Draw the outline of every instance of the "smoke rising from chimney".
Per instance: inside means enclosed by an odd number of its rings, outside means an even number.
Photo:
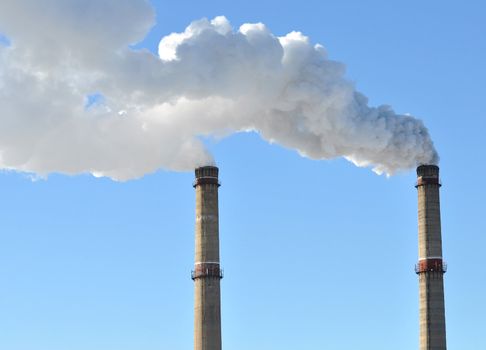
[[[133,179],[160,169],[187,170],[214,162],[200,140],[201,136],[224,136],[243,131],[255,131],[264,139],[294,150],[311,159],[344,157],[359,166],[371,166],[375,172],[391,174],[423,164],[437,164],[438,156],[423,121],[407,115],[398,115],[388,106],[370,107],[365,96],[346,78],[344,64],[328,59],[324,46],[311,44],[310,40],[299,32],[292,32],[282,37],[275,36],[262,24],[245,24],[235,30],[225,17],[194,21],[184,32],[170,34],[160,40],[158,56],[144,49],[134,49],[129,46],[142,40],[154,23],[154,12],[146,0],[48,0],[41,3],[24,0],[3,0],[0,4],[0,31],[7,39],[0,42],[0,168],[46,175],[52,172],[71,174],[88,173],[120,180]]]

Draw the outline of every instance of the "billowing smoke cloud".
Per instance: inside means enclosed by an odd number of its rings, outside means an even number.
[[[376,172],[389,174],[425,163],[437,163],[438,157],[427,130],[421,121],[407,115],[397,115],[389,106],[369,107],[365,96],[355,90],[353,84],[344,77],[344,64],[328,59],[325,49],[319,45],[312,45],[307,37],[296,31],[281,37],[274,36],[263,24],[244,24],[236,31],[224,17],[194,21],[183,33],[173,33],[161,39],[158,56],[146,50],[134,50],[129,46],[141,40],[154,23],[154,12],[145,0],[1,0],[0,5],[0,32],[5,36],[0,42],[0,168],[46,175],[52,172],[69,174],[90,173],[119,180],[136,178],[159,169],[189,170],[197,166],[213,162],[200,140],[201,136],[223,136],[242,131],[256,131],[264,139],[298,151],[301,155],[314,159],[327,159],[342,156],[360,166],[372,166]]]

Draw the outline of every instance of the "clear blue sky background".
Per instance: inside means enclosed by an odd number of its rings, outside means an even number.
[[[413,270],[417,257],[417,232],[415,175],[413,170],[387,179],[340,159],[321,163],[299,157],[295,152],[262,142],[256,134],[241,134],[224,139],[207,141],[220,167],[222,186],[220,190],[221,250],[225,277],[222,283],[223,331],[224,348],[232,350],[264,349],[405,350],[418,349],[418,282]],[[122,183],[86,176],[68,177],[54,174],[46,180],[32,181],[25,174],[0,172],[0,350],[191,350],[193,341],[193,286],[190,276],[193,260],[194,197],[193,174],[160,172],[139,180]],[[486,274],[484,266],[486,234],[483,176],[485,172],[486,6],[482,1],[295,1],[153,1],[158,17],[156,26],[141,45],[155,52],[161,36],[184,29],[193,19],[225,15],[236,27],[245,22],[263,22],[278,36],[297,29],[327,48],[330,58],[344,62],[348,68],[348,76],[370,99],[371,105],[390,104],[400,113],[410,113],[425,120],[441,156],[444,255],[450,269],[445,276],[448,343],[450,349],[469,350],[486,349],[485,327],[486,323]]]

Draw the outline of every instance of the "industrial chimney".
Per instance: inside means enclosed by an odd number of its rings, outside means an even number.
[[[432,165],[422,165],[417,168],[418,211],[419,251],[419,260],[415,270],[419,277],[420,323],[420,350],[446,350],[446,337],[444,295],[443,275],[446,271],[446,267],[442,257],[442,247],[439,190],[441,186],[439,179],[439,167]]]
[[[221,350],[222,346],[221,333],[220,288],[220,280],[223,276],[220,266],[219,245],[218,189],[220,185],[218,179],[218,168],[214,166],[206,166],[195,169],[196,209],[195,244],[195,266],[192,272],[192,278],[195,283],[195,301],[194,310],[195,314],[194,327],[194,350]]]

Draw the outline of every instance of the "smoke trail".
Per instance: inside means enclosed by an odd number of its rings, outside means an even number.
[[[41,2],[22,0],[3,0],[0,4],[0,31],[7,39],[0,41],[0,168],[42,174],[57,172],[68,174],[88,173],[120,180],[136,178],[159,169],[187,170],[213,161],[200,142],[199,136],[228,135],[235,132],[253,130],[266,140],[280,144],[312,159],[326,159],[343,156],[359,166],[371,166],[375,172],[389,174],[424,163],[436,164],[438,157],[428,132],[422,122],[410,116],[398,115],[388,106],[369,107],[365,98],[344,76],[344,65],[328,59],[324,47],[310,44],[309,39],[296,31],[281,37],[274,36],[263,24],[244,24],[236,31],[224,17],[194,21],[183,33],[173,33],[161,39],[157,56],[145,50],[133,50],[130,45],[141,40],[154,23],[154,14],[149,4],[141,0],[48,0]]]

